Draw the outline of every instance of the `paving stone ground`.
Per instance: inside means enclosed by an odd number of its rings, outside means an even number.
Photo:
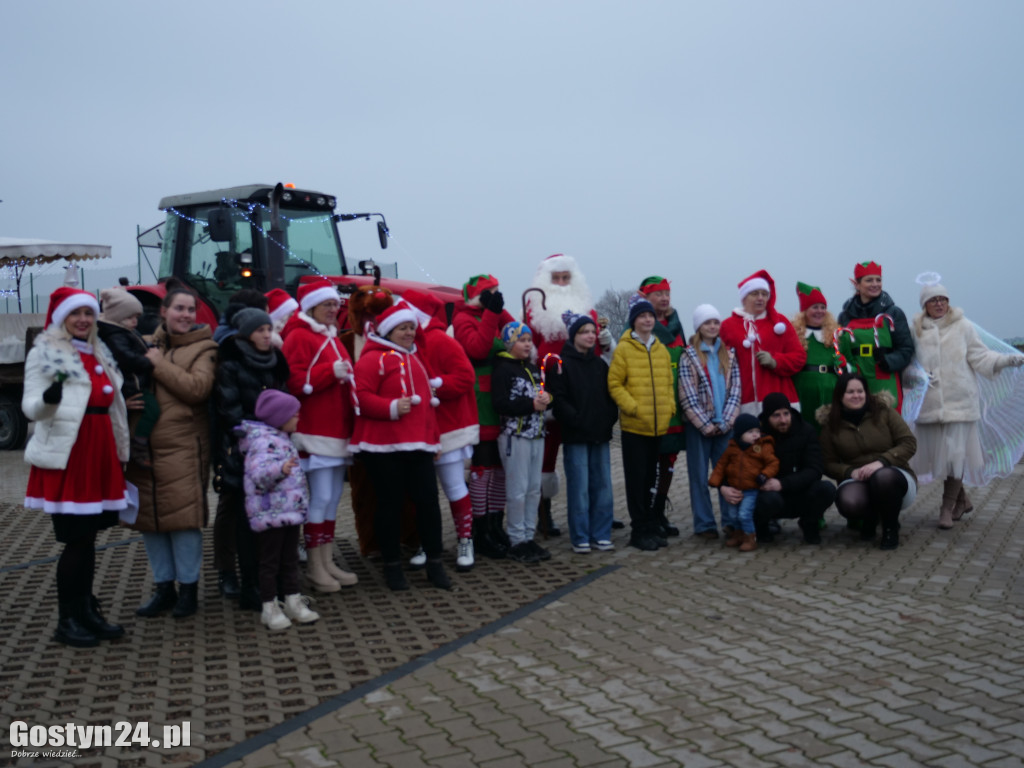
[[[625,532],[616,532],[617,552],[574,556],[562,538],[550,563],[536,567],[488,563],[450,595],[422,588],[398,600],[375,582],[377,566],[349,557],[369,586],[339,599],[333,623],[271,637],[205,592],[205,639],[182,627],[139,628],[100,661],[88,661],[49,642],[53,611],[30,611],[28,620],[4,621],[1,716],[51,720],[193,717],[193,747],[188,750],[98,750],[59,764],[108,766],[205,764],[269,768],[277,766],[544,766],[1022,766],[1024,751],[1024,580],[1022,576],[1024,469],[972,495],[976,508],[950,533],[935,528],[941,486],[926,486],[903,518],[900,549],[886,553],[848,533],[832,509],[822,547],[803,545],[791,521],[777,542],[746,555],[691,538],[685,470],[681,462],[671,497],[684,535],[656,554],[625,549]],[[129,578],[114,578],[121,554],[142,548],[130,542],[103,551],[104,588],[111,596],[140,597],[148,587],[144,559],[132,558]],[[18,569],[17,603],[3,596],[0,610],[10,618],[26,595],[52,593],[52,564]],[[20,669],[9,671],[11,653],[23,647]],[[28,561],[7,549],[2,566]],[[292,647],[302,642],[318,647],[299,658]],[[33,558],[52,546],[23,544]],[[612,471],[623,510],[618,460]],[[256,706],[257,722],[246,720],[246,703]],[[325,676],[333,676],[333,688],[318,690]],[[39,765],[6,757],[0,764]],[[209,699],[223,697],[219,715]],[[89,670],[76,682],[75,665]]]

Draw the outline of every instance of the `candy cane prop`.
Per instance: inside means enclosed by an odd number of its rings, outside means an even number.
[[[408,396],[405,370],[406,364],[402,354],[394,350],[388,350],[380,356],[379,371],[380,376],[384,376],[385,372],[385,359],[391,355],[395,355],[398,359],[400,367],[399,371],[402,396],[404,398]],[[413,405],[418,405],[421,401],[420,396],[414,393],[410,399]]]
[[[894,333],[895,327],[894,320],[891,315],[885,313],[881,313],[875,316],[873,325],[874,337],[874,342],[876,348],[881,346],[879,334],[879,331],[883,324],[887,324],[889,329],[890,333]]]
[[[547,353],[543,359],[540,368],[540,379],[541,377],[540,388],[541,392],[545,392],[546,376],[546,370],[551,359],[557,362],[557,370],[560,375],[562,372],[562,358],[555,353]]]
[[[833,346],[837,364],[836,368],[841,372],[845,371],[849,372],[853,370],[840,350],[840,338],[844,333],[848,335],[852,346],[855,340],[854,332],[849,328],[841,327],[835,329],[833,333]]]

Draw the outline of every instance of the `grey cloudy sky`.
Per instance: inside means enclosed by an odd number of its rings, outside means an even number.
[[[459,285],[472,273],[494,272],[511,298],[527,285],[540,258],[559,251],[578,258],[596,297],[607,287],[631,288],[649,273],[668,275],[689,333],[692,307],[710,301],[725,313],[736,304],[735,283],[758,268],[769,268],[780,287],[780,310],[796,310],[795,281],[820,284],[835,311],[847,296],[854,262],[873,258],[883,263],[885,287],[910,315],[917,310],[917,273],[936,270],[969,316],[999,336],[1024,335],[1024,322],[1016,312],[1022,239],[1024,4],[1016,0],[939,0],[628,2],[265,2],[0,2],[4,54],[0,79],[0,235],[110,244],[116,261],[135,263],[135,227],[158,223],[161,196],[241,184],[284,181],[338,195],[340,209],[384,211],[395,238],[386,255],[398,259],[401,276]],[[371,224],[348,223],[342,233],[353,256],[378,256]]]

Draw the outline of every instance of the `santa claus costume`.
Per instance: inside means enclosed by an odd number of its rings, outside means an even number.
[[[379,315],[356,366],[355,379],[360,411],[352,436],[351,450],[361,454],[377,496],[375,528],[382,555],[385,580],[392,591],[409,590],[400,557],[399,526],[403,495],[408,493],[416,507],[416,520],[421,542],[427,556],[426,571],[428,580],[437,588],[450,589],[451,584],[442,564],[442,530],[434,463],[441,446],[436,410],[441,401],[432,392],[431,377],[415,343],[418,324],[416,313],[404,302],[400,301]]]
[[[775,309],[776,293],[773,279],[767,271],[761,269],[738,284],[740,303],[755,290],[767,291],[768,298],[763,311],[753,315],[741,306],[722,322],[720,336],[724,344],[735,349],[741,377],[741,413],[759,414],[764,397],[773,392],[780,392],[787,397],[793,408],[799,409],[799,399],[791,377],[803,369],[808,355],[789,320]]]
[[[44,332],[38,336],[26,359],[22,408],[27,417],[35,421],[35,430],[25,450],[25,459],[31,466],[24,507],[49,513],[57,541],[65,545],[57,564],[59,618],[54,640],[77,647],[93,647],[101,640],[123,636],[124,628],[107,622],[100,613],[98,599],[92,594],[95,569],[95,542],[98,531],[116,524],[119,511],[127,509],[126,486],[121,465],[130,457],[126,407],[119,390],[123,381],[109,349],[97,338],[96,321],[100,307],[91,293],[64,286],[51,295]]]
[[[273,345],[279,349],[283,346],[283,337],[282,332],[288,321],[299,308],[298,302],[283,289],[275,288],[265,294],[268,305],[268,313],[271,318],[273,331],[272,338]]]
[[[282,350],[290,366],[288,389],[301,403],[298,427],[292,438],[300,453],[300,459],[310,485],[310,506],[304,530],[304,538],[307,555],[307,575],[314,589],[323,592],[330,592],[357,583],[356,575],[335,565],[333,555],[337,509],[343,492],[345,466],[351,463],[349,443],[353,427],[352,363],[347,352],[337,337],[337,314],[340,308],[340,299],[336,286],[326,278],[300,285],[298,292],[300,310],[288,322]]]
[[[458,571],[470,571],[475,562],[472,534],[472,507],[464,473],[464,464],[472,458],[473,447],[479,442],[480,429],[474,388],[475,374],[469,359],[460,344],[447,334],[445,306],[438,298],[426,293],[410,290],[402,296],[415,313],[423,336],[423,353],[430,369],[436,378],[432,383],[440,403],[436,413],[441,434],[441,452],[434,464],[438,478],[449,503],[458,541],[456,564]]]
[[[524,295],[524,322],[532,330],[536,362],[539,367],[553,364],[568,338],[568,333],[562,318],[565,312],[589,316],[597,326],[598,318],[587,283],[575,259],[571,256],[559,253],[549,256],[540,263],[529,288]],[[556,469],[558,452],[561,442],[561,431],[557,421],[553,420],[548,424],[542,468],[541,503],[538,519],[539,531],[545,536],[558,536],[562,532],[554,524],[551,514],[551,501],[559,492],[559,481]],[[599,338],[596,353],[600,355],[611,347],[611,332],[604,328]],[[555,281],[555,273],[569,273],[569,282]]]

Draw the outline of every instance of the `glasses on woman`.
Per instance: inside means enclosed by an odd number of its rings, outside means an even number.
[[[925,303],[931,305],[948,304],[949,302],[948,298],[939,296],[928,299]]]

